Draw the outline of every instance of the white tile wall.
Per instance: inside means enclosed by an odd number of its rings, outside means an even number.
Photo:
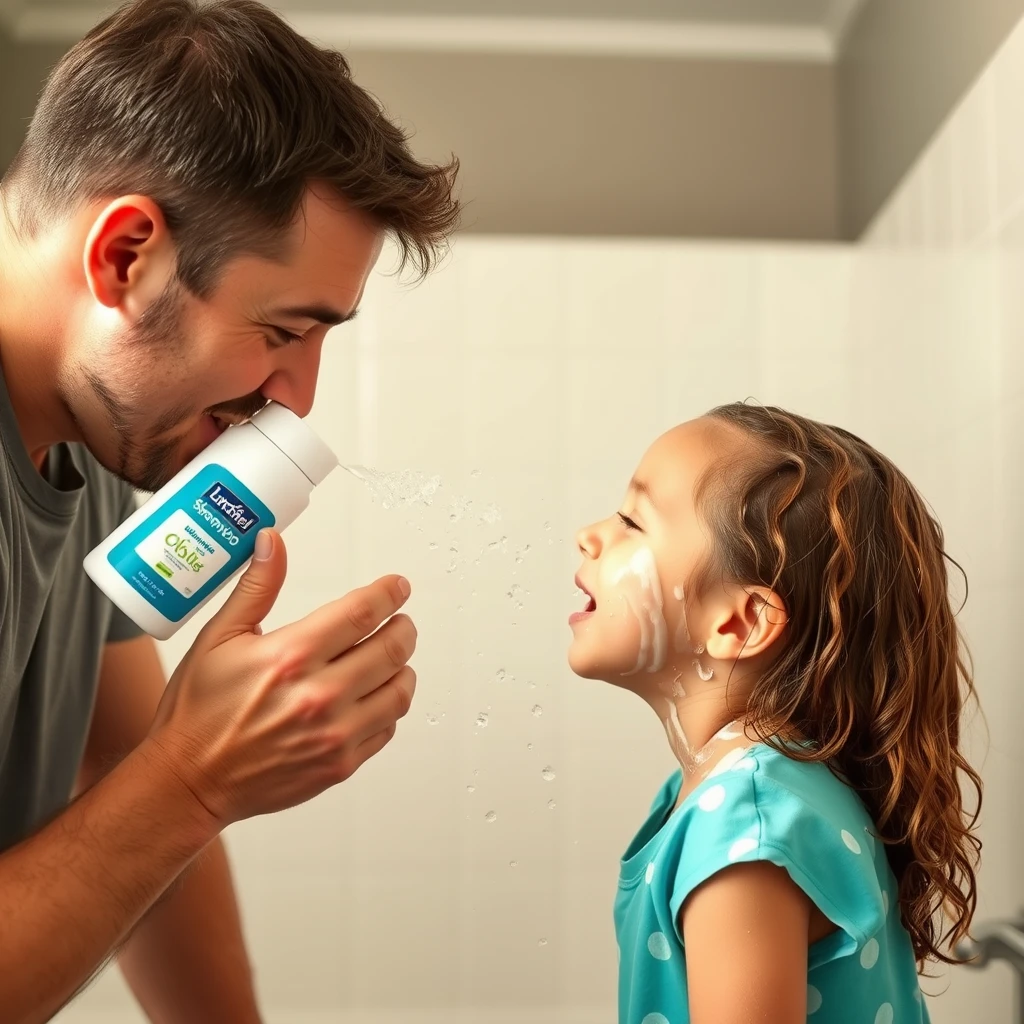
[[[1017,32],[964,100],[857,248],[463,239],[449,265],[415,289],[381,277],[368,292],[360,319],[331,338],[314,422],[347,461],[442,475],[433,504],[383,510],[353,478],[338,472],[320,489],[301,527],[288,536],[292,569],[274,621],[291,619],[376,574],[397,569],[411,576],[420,635],[418,704],[393,745],[345,786],[289,813],[237,825],[228,835],[268,1022],[451,1023],[612,1022],[615,958],[610,912],[617,859],[671,762],[652,716],[626,693],[572,678],[564,663],[576,528],[612,510],[639,454],[660,430],[720,402],[751,396],[849,426],[896,458],[932,502],[972,586],[962,622],[971,639],[988,737],[975,721],[968,739],[987,779],[981,912],[998,915],[1024,902],[1022,806],[1016,795],[1022,715],[1014,658],[1024,553],[1018,511],[1024,504],[1024,126],[1019,101],[1024,83],[1024,29]],[[958,970],[930,982],[935,1022],[1011,1020],[1009,972]],[[65,1023],[136,1021],[117,975],[110,971],[60,1019]],[[165,646],[170,667],[195,633]],[[481,517],[491,503],[503,510],[499,523]]]

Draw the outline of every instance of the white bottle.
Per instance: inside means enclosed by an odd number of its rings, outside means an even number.
[[[88,575],[117,606],[153,638],[168,639],[250,560],[259,530],[272,526],[282,531],[307,507],[312,490],[339,464],[333,452],[297,415],[273,402],[246,423],[226,430],[87,556],[83,565]]]

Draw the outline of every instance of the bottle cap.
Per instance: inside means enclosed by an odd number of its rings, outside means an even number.
[[[339,463],[335,454],[304,421],[284,406],[271,402],[251,419],[251,423],[288,457],[315,486],[319,485]]]

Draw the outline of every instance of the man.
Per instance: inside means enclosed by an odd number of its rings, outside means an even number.
[[[425,273],[456,223],[455,166],[421,165],[372,99],[352,82],[342,56],[313,46],[253,0],[133,0],[68,53],[49,78],[23,148],[0,186],[0,1010],[4,1024],[45,1021],[117,950],[127,979],[151,1019],[184,1024],[246,1024],[259,1020],[220,831],[234,820],[294,805],[345,779],[388,742],[413,697],[415,628],[399,611],[410,591],[402,577],[389,576],[267,636],[259,628],[284,581],[286,556],[279,536],[261,533],[253,564],[165,686],[155,648],[83,575],[81,558],[133,509],[131,486],[156,490],[229,424],[246,419],[270,399],[306,416],[313,400],[325,332],[353,316],[386,235]]]

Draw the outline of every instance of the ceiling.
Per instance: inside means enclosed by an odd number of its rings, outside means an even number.
[[[384,49],[589,53],[686,57],[693,56],[826,61],[834,59],[846,27],[866,0],[268,0],[302,31],[332,45]],[[0,0],[0,20],[17,40],[68,41],[78,38],[114,4],[99,0]]]

